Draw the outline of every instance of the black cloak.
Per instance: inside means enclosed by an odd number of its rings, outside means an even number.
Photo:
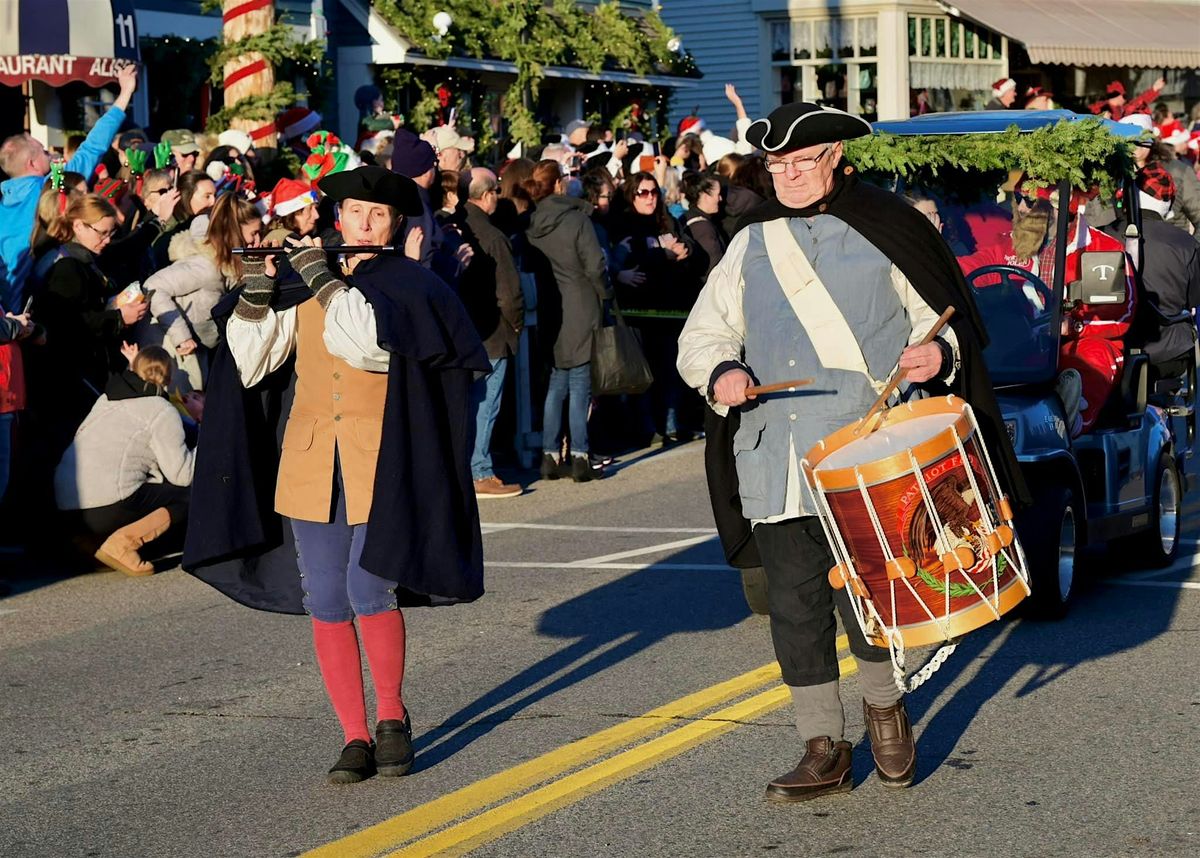
[[[471,602],[483,594],[483,560],[478,511],[469,466],[473,425],[468,392],[476,373],[492,369],[478,335],[459,299],[438,277],[415,263],[399,257],[379,256],[361,263],[347,282],[365,295],[375,314],[380,347],[391,352],[382,432],[362,567],[397,584],[396,596],[402,606]],[[242,385],[224,337],[213,356],[195,470],[183,561],[184,569],[242,604],[262,610],[304,614],[292,529],[274,510],[274,494],[281,439],[294,392],[294,361],[290,361],[248,391]],[[312,298],[311,291],[293,274],[280,277],[271,308],[282,311]],[[213,310],[222,331],[240,295],[234,291]]]
[[[952,304],[957,311],[949,323],[957,336],[962,366],[948,390],[971,403],[1003,486],[1020,505],[1032,501],[1007,434],[982,353],[989,340],[970,289],[953,254],[934,226],[922,215],[896,195],[860,180],[854,168],[842,161],[834,172],[834,186],[827,196],[806,208],[792,209],[775,200],[766,201],[748,212],[739,224],[739,228],[784,217],[810,217],[821,213],[840,218],[861,234],[897,266],[932,309],[939,314]],[[729,563],[738,568],[762,566],[749,524],[742,514],[731,443],[741,417],[735,408],[725,419],[706,408],[706,472],[715,522]],[[933,381],[921,386],[934,389]]]

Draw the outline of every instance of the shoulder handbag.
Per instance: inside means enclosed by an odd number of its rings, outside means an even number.
[[[593,331],[591,370],[593,395],[638,394],[646,391],[653,382],[653,376],[643,351],[637,332],[628,327],[614,299],[612,306],[614,323]]]

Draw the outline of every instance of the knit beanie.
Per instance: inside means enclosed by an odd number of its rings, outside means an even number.
[[[416,178],[428,172],[436,162],[436,156],[432,146],[406,129],[398,129],[393,140],[391,167],[392,171],[409,178]]]

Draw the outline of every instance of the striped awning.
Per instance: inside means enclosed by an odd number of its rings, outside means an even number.
[[[1032,63],[1081,66],[1120,66],[1155,69],[1170,68],[1200,68],[1200,0],[1008,0],[945,0],[952,13],[972,19],[1023,44]]]
[[[137,61],[139,54],[133,0],[0,0],[0,83],[13,86],[36,79],[57,87],[70,81],[82,81],[92,86],[99,86],[114,79],[118,61]]]

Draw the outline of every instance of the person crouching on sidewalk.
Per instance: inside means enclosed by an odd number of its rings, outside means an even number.
[[[107,536],[94,557],[109,567],[131,576],[152,575],[155,569],[138,551],[164,535],[171,526],[186,523],[195,452],[187,447],[182,416],[166,397],[166,387],[175,365],[167,350],[154,346],[141,350],[128,344],[121,349],[130,363],[129,369],[111,376],[102,396],[96,402],[61,459],[55,473],[55,493],[59,510],[77,511],[84,526],[93,534]],[[185,403],[193,417],[199,419],[200,399],[191,396]],[[164,482],[152,482],[155,475],[161,475]]]

